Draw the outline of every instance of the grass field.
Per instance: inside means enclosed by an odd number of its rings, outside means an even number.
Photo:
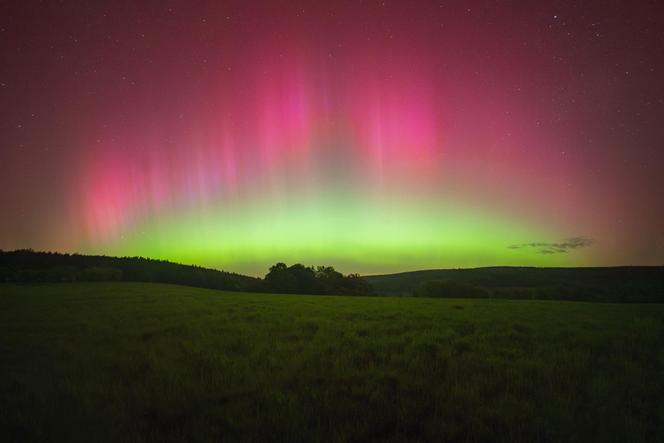
[[[543,301],[478,300],[272,295],[234,293],[167,285],[130,283],[0,285],[0,428],[8,440],[61,441],[418,441],[664,441],[664,305],[610,304]]]

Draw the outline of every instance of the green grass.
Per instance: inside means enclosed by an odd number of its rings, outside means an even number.
[[[542,301],[470,300],[276,295],[235,293],[158,284],[120,283],[92,283],[88,284],[0,285],[0,427],[11,440],[58,441],[364,441],[518,440],[523,441],[655,441],[664,439],[664,305],[637,305]]]

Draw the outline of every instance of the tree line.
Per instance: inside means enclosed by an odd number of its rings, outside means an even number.
[[[107,281],[125,281],[169,283],[216,289],[251,292],[364,295],[374,293],[371,285],[357,274],[343,275],[330,266],[309,267],[299,264],[288,266],[283,263],[278,263],[271,267],[264,279],[197,266],[180,264],[141,257],[116,257],[48,252],[39,252],[28,249],[11,251],[0,251],[0,282],[30,283],[42,282]]]

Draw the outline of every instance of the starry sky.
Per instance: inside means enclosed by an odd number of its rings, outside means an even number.
[[[74,1],[0,2],[0,247],[153,257],[260,275],[275,261],[333,265],[344,272],[379,273],[418,269],[502,265],[571,266],[664,264],[664,6],[656,1],[279,1]]]

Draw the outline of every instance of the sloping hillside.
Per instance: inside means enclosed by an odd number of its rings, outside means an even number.
[[[529,298],[620,302],[664,302],[664,267],[615,267],[593,268],[543,268],[521,267],[490,267],[486,268],[437,270],[426,270],[364,277],[379,294],[413,295],[424,282],[435,280],[449,280],[485,289],[490,296],[501,298]]]

